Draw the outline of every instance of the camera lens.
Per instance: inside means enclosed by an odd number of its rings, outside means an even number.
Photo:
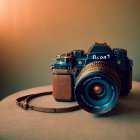
[[[76,84],[75,87],[75,93],[76,99],[80,106],[85,110],[91,113],[102,114],[112,110],[116,104],[117,103],[120,91],[120,88],[121,84],[119,76],[117,73],[115,68],[109,63],[102,61],[96,61],[87,65],[80,73],[77,78]]]

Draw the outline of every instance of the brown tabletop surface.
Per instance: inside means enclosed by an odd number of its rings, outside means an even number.
[[[50,113],[46,113],[38,112],[31,110],[26,111],[18,107],[15,102],[16,98],[25,95],[42,92],[49,91],[53,88],[50,86],[43,86],[25,90],[15,93],[7,97],[0,102],[0,140],[140,140],[140,82],[133,81],[133,87],[131,92],[129,96],[121,97],[120,98],[116,107],[112,112],[107,115],[99,116],[89,113],[81,109],[81,110],[73,112],[65,113],[55,113],[57,114]],[[37,98],[31,101],[32,104],[37,106],[58,107],[62,107],[71,106],[76,104],[76,102],[68,103],[56,102],[51,95],[48,96],[45,96]]]

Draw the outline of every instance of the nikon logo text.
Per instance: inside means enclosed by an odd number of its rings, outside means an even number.
[[[109,53],[108,55],[104,55],[96,56],[98,55],[93,55],[93,59],[100,59],[98,60],[103,59],[109,59],[110,57]]]

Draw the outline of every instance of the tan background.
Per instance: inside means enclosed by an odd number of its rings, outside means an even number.
[[[140,69],[139,63],[140,57],[139,50],[140,52],[140,7],[139,9],[140,1],[138,0],[0,0],[0,91],[0,99],[12,93],[20,90],[42,85],[51,84],[51,76],[50,65],[52,58],[59,54],[76,49],[82,49],[86,50],[95,42],[107,42],[112,48],[118,47],[123,48],[128,50],[128,54],[134,61],[133,79],[140,81],[140,77],[139,73]]]

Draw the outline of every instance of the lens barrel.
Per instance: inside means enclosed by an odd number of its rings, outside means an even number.
[[[116,70],[110,63],[102,61],[96,61],[87,65],[80,73],[77,78],[75,86],[75,96],[77,101],[82,108],[87,111],[91,113],[99,114],[103,114],[113,109],[115,106],[118,100],[119,94],[120,94],[121,82]]]

